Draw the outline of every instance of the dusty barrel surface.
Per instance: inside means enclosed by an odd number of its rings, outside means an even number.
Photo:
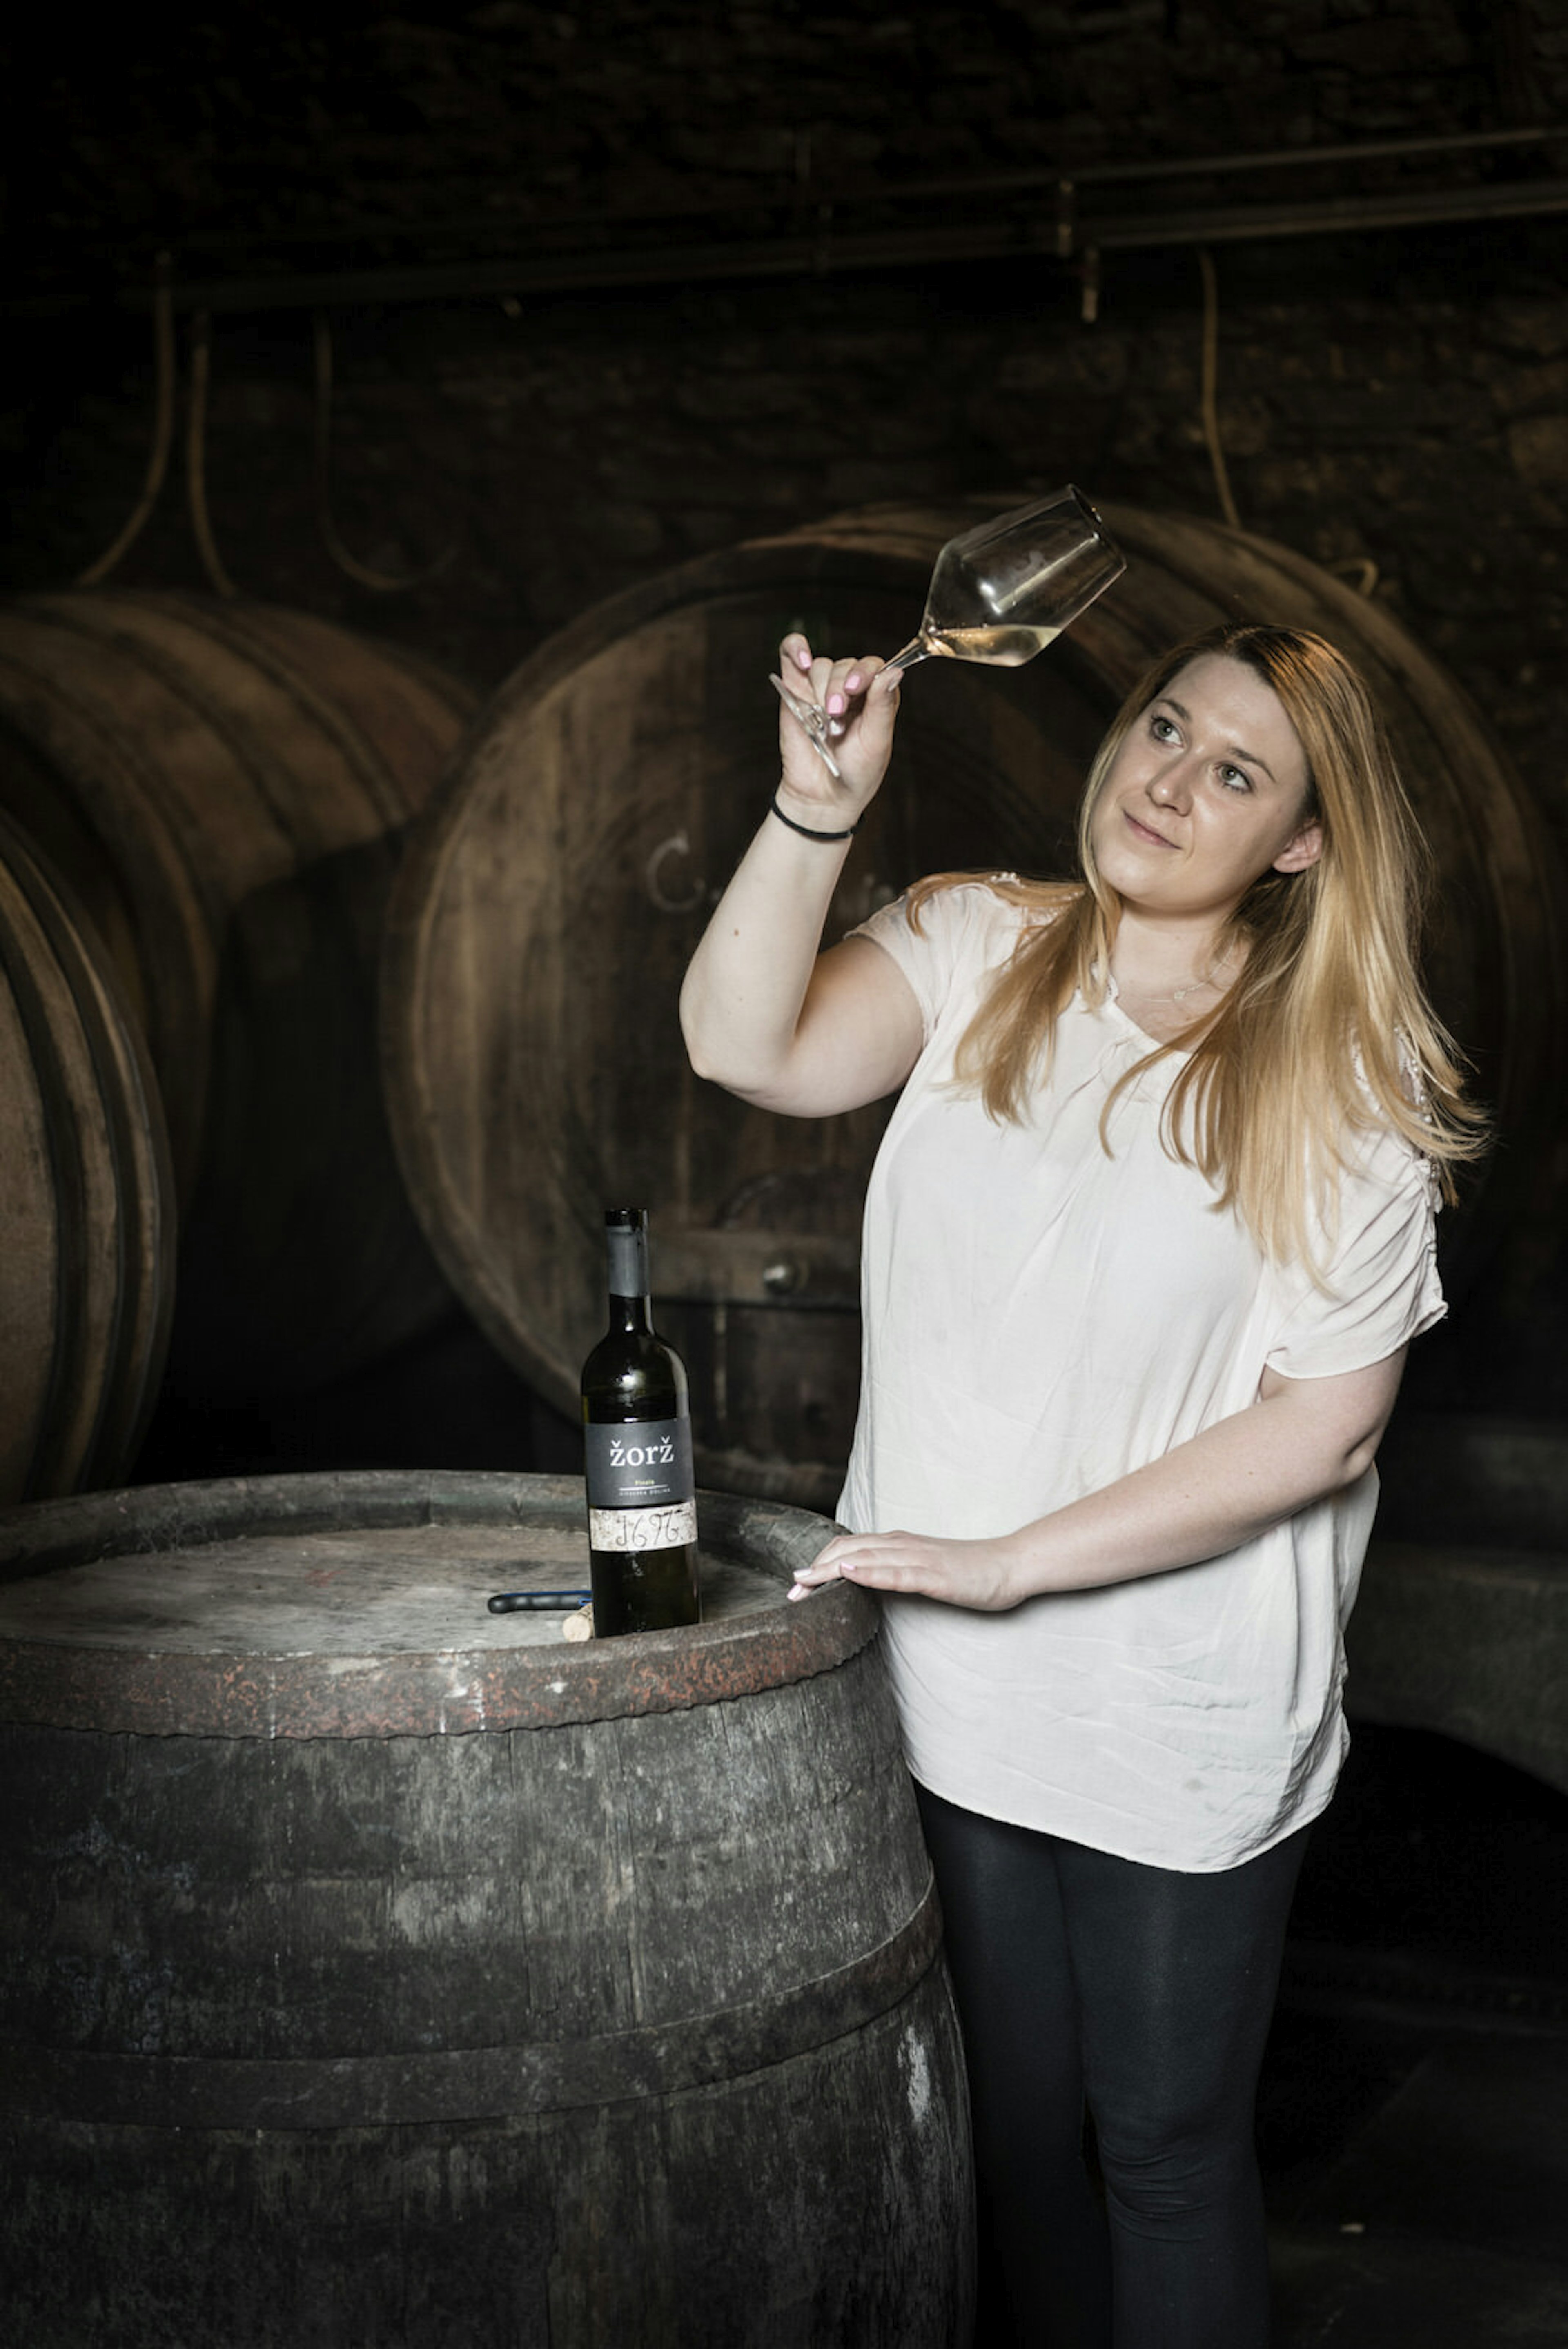
[[[385,1030],[389,1103],[411,1197],[451,1280],[499,1348],[561,1409],[572,1409],[576,1365],[595,1336],[599,1201],[626,1195],[650,1204],[660,1323],[686,1352],[710,1480],[831,1507],[851,1433],[857,1374],[857,1212],[884,1111],[821,1121],[775,1119],[691,1078],[675,1022],[679,981],[713,902],[763,812],[775,770],[774,698],[766,681],[780,634],[796,623],[834,652],[895,647],[914,629],[934,554],[975,507],[877,508],[702,559],[594,608],[522,666],[490,704],[413,838],[389,916]],[[1067,870],[1083,771],[1114,709],[1158,651],[1224,616],[1262,616],[1320,629],[1366,669],[1390,725],[1438,864],[1436,990],[1449,1023],[1476,1057],[1511,1145],[1471,1227],[1505,1211],[1507,1169],[1528,1180],[1562,1046],[1561,902],[1539,823],[1462,694],[1392,618],[1290,550],[1195,519],[1114,507],[1106,517],[1128,557],[1128,572],[1045,656],[1012,673],[932,661],[907,680],[894,768],[849,856],[826,927],[831,940],[921,874],[954,868]]]
[[[0,1506],[113,1483],[129,1469],[161,1374],[171,1304],[175,1243],[174,1192],[159,1098],[143,1047],[96,936],[35,843],[0,813]]]
[[[522,2348],[959,2344],[967,2338],[970,2240],[967,2111],[934,1901],[867,1599],[848,1588],[792,1606],[784,1584],[827,1528],[798,1509],[701,1495],[706,1622],[693,1631],[569,1645],[553,1615],[488,1615],[490,1591],[587,1580],[580,1484],[534,1476],[350,1475],[144,1488],[9,1513],[0,1523],[0,1751],[12,1795],[0,1826],[4,2123],[15,2166],[0,2223],[13,2324],[41,2349],[126,2349]]]
[[[13,598],[0,605],[0,802],[33,833],[70,885],[104,944],[145,1037],[165,1109],[182,1215],[181,1278],[171,1361],[187,1384],[215,1395],[316,1384],[358,1365],[424,1325],[447,1299],[401,1192],[376,1074],[377,969],[382,912],[405,828],[435,783],[472,706],[465,688],[402,652],[287,609],[181,595],[99,592]]]

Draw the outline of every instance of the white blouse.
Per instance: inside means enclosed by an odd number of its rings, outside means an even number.
[[[1032,917],[980,884],[959,884],[926,900],[917,933],[900,899],[860,928],[895,960],[920,1003],[926,1043],[891,1117],[868,1186],[863,1234],[863,1390],[839,1518],[848,1527],[973,1538],[1009,1532],[1114,1481],[1255,1402],[1265,1365],[1293,1380],[1355,1371],[1386,1358],[1445,1311],[1434,1260],[1434,1187],[1428,1164],[1395,1135],[1370,1136],[1342,1183],[1338,1231],[1320,1247],[1329,1295],[1298,1264],[1272,1265],[1199,1173],[1173,1160],[1160,1140],[1160,1111],[1180,1061],[1168,1058],[1121,1097],[1103,1149],[1097,1129],[1108,1086],[1152,1045],[1113,1000],[1093,1010],[1076,998],[1061,1018],[1053,1068],[1026,1123],[996,1124],[972,1095],[949,1091],[954,1051],[985,986]],[[1345,1753],[1343,1639],[1376,1503],[1375,1470],[1350,1488],[1213,1560],[1121,1584],[1037,1598],[1000,1615],[897,1596],[884,1600],[884,1635],[911,1770],[923,1785],[957,1805],[1154,1865],[1194,1872],[1224,1868],[1262,1852],[1324,1807]]]

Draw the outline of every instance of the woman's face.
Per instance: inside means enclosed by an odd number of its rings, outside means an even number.
[[[1205,654],[1189,663],[1135,721],[1106,776],[1091,817],[1090,835],[1099,872],[1127,905],[1156,917],[1200,918],[1220,926],[1263,872],[1300,870],[1316,860],[1322,846],[1321,826],[1307,815],[1307,764],[1298,737],[1273,689],[1250,665],[1220,654]]]

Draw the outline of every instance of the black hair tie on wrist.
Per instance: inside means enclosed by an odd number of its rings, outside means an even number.
[[[857,823],[845,830],[829,832],[815,830],[803,825],[786,814],[781,808],[775,792],[771,802],[771,812],[787,827],[801,836],[814,841],[835,843],[846,841],[853,837],[857,828]]]

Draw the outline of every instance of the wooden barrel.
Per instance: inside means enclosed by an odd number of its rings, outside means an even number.
[[[167,1340],[174,1257],[174,1198],[161,1110],[141,1042],[95,935],[39,851],[16,825],[0,814],[0,1506],[113,1483],[127,1472],[156,1392]]]
[[[470,705],[466,692],[396,647],[373,645],[305,615],[254,605],[103,591],[14,599],[0,605],[0,802],[27,825],[73,885],[109,950],[143,1028],[164,1103],[183,1218],[171,1371],[183,1388],[216,1398],[317,1384],[371,1358],[427,1324],[447,1296],[401,1194],[376,1072],[376,968],[384,902],[405,829],[452,752]]]
[[[910,635],[936,549],[975,517],[975,508],[878,509],[704,558],[592,609],[522,666],[490,705],[411,845],[389,916],[385,1028],[389,1102],[411,1196],[452,1283],[500,1350],[561,1409],[573,1410],[577,1365],[597,1330],[601,1201],[629,1196],[650,1204],[661,1321],[690,1359],[701,1471],[711,1482],[832,1507],[852,1426],[858,1368],[858,1204],[885,1112],[801,1123],[747,1108],[690,1076],[675,1021],[678,983],[712,902],[767,803],[776,711],[766,680],[779,635],[797,622],[831,650],[889,647]],[[1501,1108],[1517,1181],[1536,1170],[1529,1144],[1552,1086],[1564,1008],[1556,890],[1539,824],[1459,691],[1389,616],[1290,550],[1188,517],[1106,509],[1128,559],[1127,573],[1044,657],[1012,674],[933,662],[908,680],[894,773],[851,852],[827,926],[832,937],[922,873],[951,867],[1066,868],[1082,771],[1110,716],[1152,656],[1215,619],[1242,615],[1307,625],[1334,638],[1367,671],[1393,730],[1442,876],[1434,968],[1438,999]]]
[[[1382,1489],[1378,1523],[1347,1634],[1347,1701],[1354,1718],[1441,1732],[1535,1774],[1565,1793],[1568,1785],[1568,1427],[1558,1422],[1457,1417],[1399,1412],[1377,1456]]]
[[[364,1474],[140,1488],[0,1517],[0,1749],[10,1795],[0,1821],[0,2101],[14,2163],[0,2220],[11,2330],[35,2348],[375,2349],[963,2349],[971,2284],[967,2103],[932,1889],[867,1598],[846,1588],[793,1606],[783,1585],[830,1529],[797,1509],[699,1495],[705,1622],[693,1630],[568,1645],[556,1615],[487,1614],[492,1590],[587,1583],[582,1485],[575,1478]]]
[[[1375,1539],[1368,1552],[1355,1612],[1348,1626],[1346,1702],[1353,1720],[1439,1732],[1528,1771],[1568,1794],[1568,1718],[1563,1700],[1568,1679],[1568,1548],[1561,1533],[1551,1550],[1510,1545],[1496,1533],[1469,1542],[1459,1536],[1430,1543]]]

